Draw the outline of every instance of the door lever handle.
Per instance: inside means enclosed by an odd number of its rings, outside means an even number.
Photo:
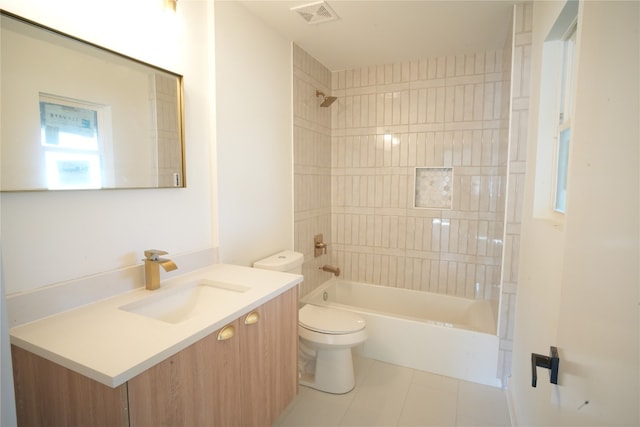
[[[550,383],[557,384],[558,382],[559,358],[557,348],[551,345],[550,350],[550,355],[546,356],[534,353],[533,352],[531,357],[532,375],[532,387],[536,387],[537,383],[537,367],[542,367],[550,370]]]

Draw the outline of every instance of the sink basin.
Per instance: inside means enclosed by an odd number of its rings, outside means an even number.
[[[212,311],[231,303],[250,288],[239,285],[206,280],[202,280],[177,287],[172,289],[156,291],[157,293],[138,301],[119,307],[119,309],[170,323],[179,323],[205,312]]]

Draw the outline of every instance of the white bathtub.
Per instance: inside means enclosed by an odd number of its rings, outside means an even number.
[[[489,301],[475,300],[446,295],[373,285],[333,278],[303,298],[301,302],[349,310],[360,315],[367,321],[368,340],[354,351],[365,357],[474,382],[495,386],[499,384],[496,377],[497,372],[499,340],[497,336],[494,316]]]

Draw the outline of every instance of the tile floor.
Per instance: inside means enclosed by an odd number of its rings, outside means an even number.
[[[305,426],[510,426],[506,397],[503,390],[412,369],[354,356],[354,363],[356,378],[356,389],[344,395],[332,395],[301,386],[297,397],[272,427]]]

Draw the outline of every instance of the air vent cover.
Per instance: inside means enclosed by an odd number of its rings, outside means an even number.
[[[327,3],[322,1],[296,7],[289,9],[298,13],[308,24],[315,24],[327,22],[339,19],[337,15]]]

